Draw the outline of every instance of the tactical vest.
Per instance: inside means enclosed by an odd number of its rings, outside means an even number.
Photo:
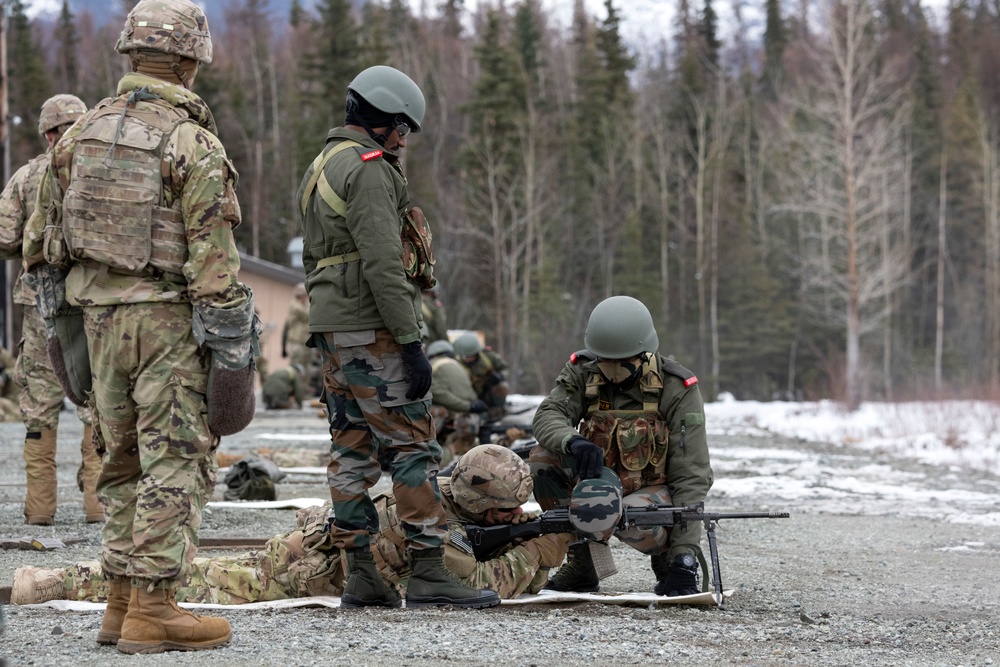
[[[137,108],[129,107],[125,114],[126,99],[119,98],[107,104],[98,106],[78,135],[73,159],[70,184],[64,196],[62,223],[65,240],[71,257],[77,261],[92,262],[119,273],[138,276],[153,273],[153,269],[174,274],[182,274],[182,268],[188,258],[187,240],[178,197],[171,209],[164,206],[162,163],[166,143],[176,127],[183,122],[193,122],[183,110],[160,104],[145,104]]]
[[[664,387],[658,364],[658,357],[653,353],[643,365],[639,382],[642,393],[643,406],[641,410],[612,410],[613,384],[607,381],[600,372],[591,373],[586,385],[584,401],[587,411],[580,427],[581,435],[601,447],[605,455],[605,465],[615,471],[621,479],[624,496],[643,488],[666,483],[666,456],[669,439],[669,427],[659,411],[660,398]]]

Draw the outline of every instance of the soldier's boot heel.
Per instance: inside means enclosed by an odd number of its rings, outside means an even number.
[[[98,644],[109,645],[117,644],[121,636],[121,629],[128,611],[131,597],[131,583],[129,578],[117,578],[110,581],[110,592],[108,597],[106,609],[97,638]]]
[[[232,635],[230,624],[223,618],[201,616],[177,607],[174,590],[156,587],[151,592],[144,586],[132,586],[128,612],[125,617],[117,647],[120,652],[128,654],[150,654],[173,650],[193,651],[216,648],[229,642]]]
[[[402,606],[402,601],[398,592],[382,578],[375,565],[373,557],[368,548],[347,549],[347,556],[348,574],[341,600],[341,608],[348,609],[354,609],[366,607],[379,607],[398,608]]]
[[[563,592],[598,592],[600,588],[600,581],[595,568],[589,547],[586,543],[572,544],[568,551],[567,560],[547,583],[545,589]]]
[[[500,603],[499,595],[494,591],[487,589],[478,589],[467,586],[444,566],[442,548],[420,550],[410,550],[409,555],[412,573],[407,585],[406,602],[407,608],[452,606],[463,608],[486,608],[495,606]]]

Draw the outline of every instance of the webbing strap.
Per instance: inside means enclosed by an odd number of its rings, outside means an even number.
[[[363,146],[359,143],[351,140],[346,140],[339,143],[326,153],[322,153],[317,156],[312,164],[313,171],[304,191],[300,204],[302,214],[305,215],[308,205],[308,201],[314,189],[318,191],[322,199],[341,217],[347,218],[346,202],[333,189],[325,177],[324,168],[328,161],[338,153],[348,148]]]
[[[361,259],[361,255],[359,251],[353,251],[345,254],[324,258],[317,262],[317,268],[322,268],[342,264],[351,261],[355,261]]]

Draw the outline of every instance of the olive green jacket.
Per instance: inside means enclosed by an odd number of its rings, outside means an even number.
[[[432,371],[432,404],[442,406],[450,411],[460,413],[469,412],[470,404],[478,398],[467,372],[462,363],[450,357],[442,356],[431,359]]]
[[[371,329],[388,329],[399,344],[420,340],[421,296],[419,288],[407,278],[402,264],[401,221],[409,205],[406,181],[399,168],[391,163],[395,158],[388,154],[365,161],[357,150],[347,149],[332,157],[323,169],[331,188],[347,203],[347,218],[341,217],[315,191],[310,198],[302,222],[304,244],[303,259],[310,302],[310,332],[361,331]],[[335,128],[328,133],[326,151],[343,140],[355,141],[369,150],[381,150],[380,146],[366,135],[342,128]],[[332,266],[318,267],[319,260],[356,253],[361,256]],[[304,176],[295,201],[299,202],[313,172],[311,164]]]
[[[666,467],[667,486],[674,506],[692,505],[704,500],[714,481],[708,449],[703,401],[696,380],[686,388],[684,378],[674,373],[679,372],[693,378],[694,374],[659,354],[658,366],[664,386],[659,403],[659,411],[670,429]],[[588,406],[585,399],[586,384],[591,375],[599,372],[596,360],[578,352],[566,365],[556,380],[556,385],[539,406],[533,419],[533,432],[540,445],[553,452],[568,455],[567,444],[572,437],[579,434],[577,427],[586,414]],[[609,384],[613,389],[611,410],[643,410],[642,391],[637,382],[626,391]],[[700,527],[691,526],[682,534],[678,527],[671,531],[671,553],[684,544],[697,545],[701,534]]]

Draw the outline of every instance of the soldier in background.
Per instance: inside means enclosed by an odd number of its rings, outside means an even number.
[[[621,478],[624,506],[663,504],[685,506],[703,502],[713,482],[707,443],[703,402],[694,373],[658,352],[659,341],[649,311],[639,300],[617,295],[600,302],[591,313],[584,338],[585,349],[574,353],[556,380],[556,386],[540,404],[533,419],[533,432],[539,443],[530,454],[529,461],[535,481],[535,498],[544,510],[567,505],[576,480],[598,477],[606,465]],[[706,563],[700,549],[701,525],[696,523],[685,526],[633,528],[615,533],[620,540],[650,557],[655,580],[655,594],[672,596],[698,593],[698,562]],[[599,582],[588,544],[572,545],[567,562],[545,586],[553,590],[582,592],[599,590]]]
[[[331,459],[328,476],[335,517],[329,528],[335,545],[346,550],[348,573],[343,600],[346,607],[400,607],[402,602],[396,589],[386,586],[376,570],[370,546],[371,536],[379,531],[378,515],[368,490],[381,478],[380,458],[389,462],[412,573],[406,592],[408,608],[425,606],[490,607],[500,603],[495,591],[471,589],[445,568],[443,559],[446,519],[435,478],[442,458],[430,411],[431,368],[421,343],[420,290],[434,285],[430,236],[421,210],[411,206],[399,159],[411,131],[419,133],[426,109],[423,93],[406,74],[388,66],[367,67],[348,85],[345,124],[329,131],[324,149],[306,171],[296,198],[302,218],[304,245],[303,257],[310,300],[310,343],[323,352],[325,390],[331,433]]]
[[[313,359],[313,350],[306,346],[310,336],[309,327],[309,317],[310,307],[308,295],[304,283],[300,283],[295,286],[293,293],[293,300],[290,302],[282,332],[282,358],[288,358],[290,364],[302,366],[309,378]]]
[[[262,398],[267,409],[299,409],[303,407],[304,395],[303,368],[296,364],[279,369],[268,376],[262,386]]]
[[[256,328],[251,291],[237,280],[240,264],[232,230],[242,219],[235,191],[237,175],[219,140],[214,118],[203,100],[191,91],[201,65],[212,62],[212,43],[205,12],[188,0],[140,0],[127,17],[115,49],[128,57],[133,70],[119,81],[117,97],[106,99],[81,118],[56,146],[38,198],[49,207],[35,211],[25,230],[24,260],[40,289],[39,305],[54,313],[63,288],[68,308],[80,307],[90,361],[84,366],[75,355],[52,355],[53,362],[91,369],[94,401],[108,455],[97,487],[107,511],[101,565],[110,585],[108,604],[96,639],[126,653],[157,653],[166,650],[200,650],[224,645],[232,636],[226,619],[200,616],[176,606],[175,593],[196,554],[202,511],[216,481],[219,437],[239,432],[253,418]]]
[[[21,391],[13,377],[16,361],[13,356],[6,348],[0,347],[0,422],[14,422],[21,421],[21,415],[18,403]]]
[[[421,296],[422,300],[422,312],[424,324],[426,328],[423,338],[424,345],[427,346],[436,341],[441,340],[448,341],[448,329],[446,313],[442,302],[439,297],[441,288],[440,282],[434,287],[422,290]]]
[[[432,401],[431,412],[435,419],[437,437],[443,441],[447,456],[441,461],[444,465],[454,457],[460,456],[479,444],[479,429],[482,424],[481,415],[489,409],[486,403],[478,398],[464,366],[456,360],[453,345],[444,339],[430,343],[427,353],[432,369]]]
[[[13,291],[13,300],[23,307],[22,337],[16,366],[4,366],[22,390],[19,399],[19,416],[27,430],[23,451],[27,485],[24,512],[26,524],[53,525],[57,506],[57,474],[56,457],[59,419],[65,393],[49,360],[46,343],[45,325],[35,302],[35,293],[19,276]],[[47,144],[47,150],[16,172],[0,196],[0,258],[21,260],[24,226],[34,211],[38,190],[56,142],[87,110],[85,103],[76,96],[61,93],[44,102],[40,111],[38,131]],[[82,462],[78,477],[82,495],[86,523],[103,523],[104,512],[97,495],[96,486],[101,466],[101,458],[94,445],[90,408],[80,407],[77,412],[84,425],[81,447]]]
[[[468,586],[493,588],[503,599],[513,599],[522,593],[535,594],[544,586],[550,568],[559,567],[565,556],[571,534],[544,534],[507,547],[502,553],[484,562],[476,561],[464,532],[466,524],[485,525],[522,522],[536,518],[519,507],[530,497],[533,482],[527,465],[516,453],[496,445],[481,445],[461,457],[452,477],[438,479],[449,526],[444,548],[445,565]],[[342,604],[350,598],[344,594],[345,565],[326,528],[329,504],[298,511],[296,529],[270,539],[262,550],[239,556],[198,558],[178,590],[178,601],[238,604],[319,595],[342,595]],[[98,562],[79,562],[65,569],[52,570],[29,566],[20,567],[15,573],[10,600],[16,604],[36,604],[55,599],[101,601],[109,592]],[[373,551],[379,574],[394,586],[405,586],[411,573],[403,546],[406,532],[400,521],[394,497],[389,492],[374,499],[382,530],[374,536]]]
[[[505,359],[490,347],[484,347],[476,335],[468,332],[458,337],[454,342],[455,354],[466,368],[478,397],[488,405],[488,417],[491,422],[500,419],[506,413],[506,399],[509,393],[509,387],[506,376],[508,365]]]

